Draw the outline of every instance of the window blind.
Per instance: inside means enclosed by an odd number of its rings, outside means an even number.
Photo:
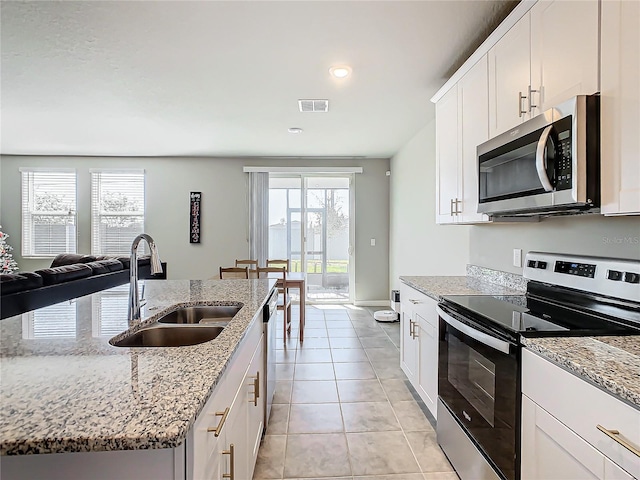
[[[108,336],[114,336],[128,329],[128,305],[129,285],[126,284],[94,295],[92,299],[93,317],[93,337]]]
[[[51,338],[76,338],[76,302],[63,302],[23,314],[23,338],[28,339]]]
[[[145,208],[145,190],[144,171],[140,170],[120,171],[91,171],[92,209],[92,254],[129,254],[132,241],[137,235],[144,232]]]
[[[76,173],[72,170],[53,170],[21,169],[22,185],[22,257],[39,256],[54,256],[61,253],[75,253],[77,244],[76,235]]]

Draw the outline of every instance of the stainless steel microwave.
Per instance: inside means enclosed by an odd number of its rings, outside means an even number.
[[[581,213],[598,209],[600,199],[600,128],[599,95],[587,96],[577,96],[478,146],[477,150],[478,186],[478,212],[496,216],[524,216]]]

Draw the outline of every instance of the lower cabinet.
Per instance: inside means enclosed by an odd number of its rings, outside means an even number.
[[[186,443],[186,480],[199,480],[248,479],[252,478],[264,424],[264,406],[265,396],[261,389],[261,383],[264,372],[264,352],[261,322],[255,322],[254,326],[250,329],[218,385],[188,435]]]
[[[640,432],[640,412],[546,360],[525,349],[523,355],[522,385],[523,395],[522,399],[521,480],[549,480],[586,479],[629,480],[640,474],[640,457],[612,439],[600,430],[598,425],[611,431],[618,430],[628,441],[637,442]]]
[[[435,419],[437,415],[438,347],[438,317],[436,311],[437,302],[426,295],[406,285],[401,285],[401,304],[401,367],[411,383],[432,414]]]

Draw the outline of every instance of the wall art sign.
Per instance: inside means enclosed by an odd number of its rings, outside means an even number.
[[[190,192],[190,243],[200,243],[201,239],[201,196],[202,196],[201,192]]]

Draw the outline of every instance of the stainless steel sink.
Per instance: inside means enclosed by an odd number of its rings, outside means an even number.
[[[142,329],[116,342],[110,341],[112,345],[120,347],[171,347],[195,345],[215,339],[224,330],[224,326],[215,325],[197,326],[178,326],[160,325],[156,324],[150,327]]]
[[[217,326],[225,326],[237,314],[241,307],[237,305],[217,305],[215,306],[200,306],[184,307],[169,313],[159,319],[158,323],[177,324],[188,324],[193,325],[197,324],[201,325],[214,324]]]

